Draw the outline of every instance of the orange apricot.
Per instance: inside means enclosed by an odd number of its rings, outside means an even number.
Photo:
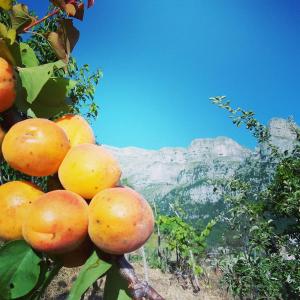
[[[90,238],[97,247],[107,253],[114,254],[122,254],[134,251],[142,246],[148,239],[153,232],[154,224],[154,218],[152,210],[148,203],[140,194],[129,188],[116,187],[104,190],[98,193],[91,201],[89,205],[89,226],[88,230]]]
[[[13,68],[4,58],[0,57],[0,112],[2,112],[6,110],[12,106],[15,100],[16,97],[15,84],[16,86],[15,79]]]
[[[22,239],[22,224],[25,216],[28,209],[43,193],[38,187],[33,184],[29,182],[23,181],[11,181],[0,186],[0,239],[5,240],[11,240]]]
[[[58,172],[59,179],[65,189],[77,193],[86,199],[90,199],[100,191],[107,188],[114,187],[118,182],[121,175],[121,171],[117,161],[110,153],[110,152],[101,146],[90,144],[81,144],[70,149],[60,166]]]
[[[64,131],[60,127],[50,120],[39,118],[32,119],[29,119],[19,122],[12,126],[5,136],[2,145],[2,150],[4,158],[11,167],[28,175],[35,176],[47,176],[56,173],[61,163],[70,147],[70,144]]]
[[[71,251],[80,245],[87,236],[88,222],[88,206],[85,200],[81,197],[73,192],[62,190],[55,190],[47,193],[40,197],[31,207],[28,211],[28,215],[23,224],[22,230],[24,239],[36,250],[51,253],[62,253]]]
[[[69,139],[71,146],[72,147],[81,144],[88,143],[95,144],[95,137],[92,129],[88,123],[84,118],[79,115],[67,114],[55,121],[55,123],[63,129],[64,129]]]
[[[0,157],[2,157],[2,143],[5,135],[5,131],[3,130],[1,126],[0,127]]]

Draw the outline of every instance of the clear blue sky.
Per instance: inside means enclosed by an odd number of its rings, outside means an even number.
[[[299,124],[300,118],[299,89],[300,85],[300,0],[294,0],[151,0],[95,0],[95,6],[87,11],[84,22],[76,22],[76,26],[81,30],[81,37],[74,53],[80,64],[88,63],[94,68],[101,68],[105,76],[97,90],[96,97],[101,109],[99,118],[94,125],[99,142],[116,146],[135,146],[155,149],[166,146],[187,146],[192,139],[202,137],[228,136],[249,147],[254,147],[256,141],[244,130],[235,128],[224,112],[210,103],[208,98],[217,95],[225,95],[232,100],[234,105],[254,110],[261,121],[266,122],[273,117],[284,117],[293,116]],[[47,0],[39,1],[28,0],[23,2],[35,8],[41,16],[47,4]]]

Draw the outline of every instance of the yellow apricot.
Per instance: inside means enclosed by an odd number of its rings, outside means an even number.
[[[11,167],[28,175],[35,176],[47,176],[56,173],[62,161],[70,147],[70,144],[64,131],[60,127],[50,120],[39,118],[35,118],[33,119],[29,119],[19,122],[12,126],[5,136],[2,145],[3,157]]]
[[[89,205],[89,226],[88,230],[90,238],[97,247],[105,252],[112,254],[122,254],[134,251],[142,246],[148,239],[153,232],[154,224],[154,218],[152,210],[149,204],[140,194],[129,188],[118,187],[103,190],[96,195],[91,201]]]
[[[6,110],[12,106],[15,100],[16,97],[15,84],[16,86],[14,73],[13,68],[4,58],[0,57],[0,112],[2,112]]]
[[[77,248],[84,240],[87,236],[88,220],[88,206],[85,200],[81,197],[73,192],[62,190],[56,190],[47,193],[40,197],[31,207],[27,212],[27,217],[23,223],[22,231],[24,239],[36,250],[51,253],[62,253],[71,251]]]
[[[58,172],[59,179],[64,188],[78,194],[87,199],[90,199],[100,191],[107,188],[114,187],[118,182],[121,175],[121,171],[117,161],[104,147],[92,144],[81,144],[70,149],[60,166]]]
[[[13,240],[22,238],[22,224],[25,216],[28,209],[43,193],[38,187],[29,182],[23,181],[11,181],[0,186],[0,239],[7,240]]]
[[[64,129],[69,139],[71,146],[72,147],[80,144],[89,143],[95,144],[95,137],[92,129],[88,123],[84,118],[79,115],[67,114],[55,121],[55,123],[63,129]]]

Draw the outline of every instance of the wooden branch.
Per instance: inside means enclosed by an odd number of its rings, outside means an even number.
[[[150,300],[164,300],[164,298],[160,295],[146,282],[139,280],[135,273],[134,269],[130,263],[128,262],[124,256],[117,256],[116,258],[116,262],[119,268],[120,275],[128,282],[128,287],[131,294],[134,300],[141,300],[145,299]]]

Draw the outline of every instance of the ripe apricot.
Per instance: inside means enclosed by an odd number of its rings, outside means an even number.
[[[7,240],[13,240],[22,238],[22,223],[27,210],[43,193],[38,187],[29,182],[23,181],[11,181],[0,186],[0,239]]]
[[[154,219],[152,210],[148,203],[140,194],[129,188],[118,187],[104,190],[99,193],[94,197],[89,205],[89,235],[91,239],[99,249],[111,254],[122,254],[134,251],[143,245],[148,239],[153,231],[154,225]]]
[[[4,158],[11,167],[28,175],[35,176],[47,176],[57,172],[58,168],[70,147],[70,144],[64,131],[60,127],[50,120],[38,118],[29,119],[16,123],[5,135],[2,146],[2,150]]]
[[[0,157],[2,157],[2,143],[5,135],[5,131],[3,130],[1,126],[0,127]]]
[[[6,110],[12,106],[14,101],[16,97],[15,84],[15,78],[13,68],[6,60],[1,57],[0,58],[0,112],[2,112]]]
[[[52,253],[62,253],[71,251],[80,245],[87,236],[88,220],[88,206],[85,200],[81,197],[73,192],[62,190],[55,190],[47,193],[40,197],[31,207],[28,211],[28,215],[23,224],[22,230],[24,239],[35,249],[40,251]]]
[[[65,189],[77,193],[85,198],[90,199],[97,193],[102,190],[108,188],[113,187],[118,183],[121,173],[118,163],[108,150],[100,146],[92,144],[81,144],[70,149],[60,166],[58,172],[59,179]]]
[[[71,146],[72,147],[80,144],[89,143],[95,144],[95,137],[92,129],[88,123],[84,118],[79,115],[67,114],[55,121],[55,123],[63,129],[64,129],[69,139]]]

